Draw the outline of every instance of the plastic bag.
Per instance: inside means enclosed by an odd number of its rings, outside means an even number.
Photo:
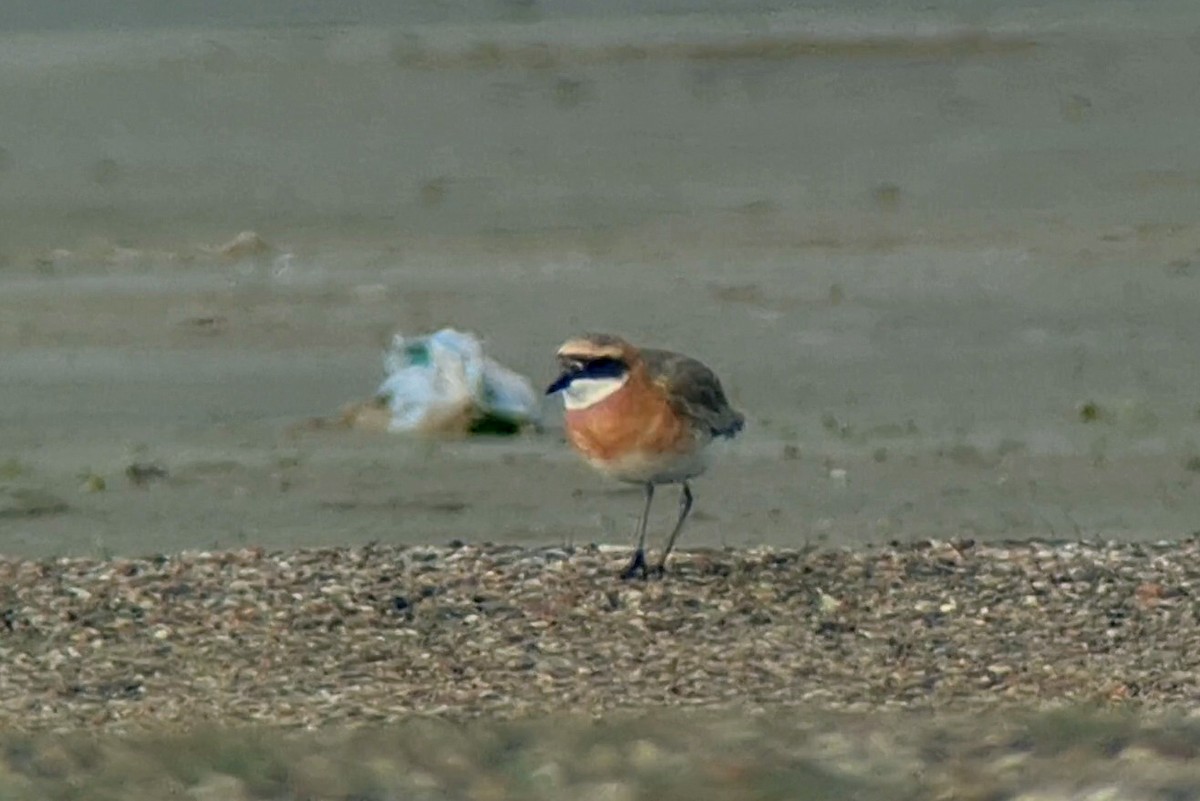
[[[389,432],[420,432],[515,433],[528,424],[537,424],[540,420],[539,398],[526,378],[486,356],[478,339],[471,334],[447,328],[431,334],[407,337],[397,333],[384,356],[385,378],[376,394],[391,412]]]

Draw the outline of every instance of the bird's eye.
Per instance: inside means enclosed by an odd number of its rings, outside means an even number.
[[[587,368],[594,373],[604,375],[617,375],[626,369],[626,365],[621,360],[610,357],[600,357],[589,362]]]

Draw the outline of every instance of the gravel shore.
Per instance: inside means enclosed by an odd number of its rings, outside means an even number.
[[[261,723],[294,727],[395,722],[416,714],[500,718],[564,712],[593,714],[663,705],[761,710],[797,705],[852,711],[899,709],[967,711],[998,706],[1091,703],[1158,709],[1188,706],[1200,692],[1200,629],[1195,589],[1200,576],[1200,545],[1191,540],[1156,544],[1021,543],[1002,546],[930,542],[851,550],[683,552],[674,559],[666,581],[623,582],[615,578],[627,549],[470,546],[338,548],[271,553],[253,549],[112,560],[0,560],[0,723],[9,730],[134,729],[144,725]]]
[[[255,549],[131,559],[0,560],[0,798],[75,797],[68,788],[88,787],[89,798],[155,798],[168,791],[196,798],[579,798],[583,799],[696,798],[1200,798],[1200,726],[1192,715],[1200,684],[1200,628],[1194,591],[1200,572],[1200,543],[1193,540],[1156,544],[927,542],[841,550],[680,552],[666,581],[623,582],[613,577],[628,556],[625,548],[361,547],[268,553]]]

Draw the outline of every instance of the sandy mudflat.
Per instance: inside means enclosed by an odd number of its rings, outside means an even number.
[[[552,405],[542,434],[514,439],[433,444],[293,426],[370,395],[382,377],[380,350],[391,334],[451,325],[479,332],[492,355],[541,384],[551,376],[553,347],[579,329],[608,330],[696,355],[718,370],[749,426],[702,482],[686,545],[792,546],[932,538],[1186,537],[1200,521],[1200,380],[1193,368],[1200,327],[1198,140],[1191,65],[1200,68],[1190,6],[1015,9],[987,4],[778,14],[751,4],[731,16],[677,12],[576,23],[537,17],[370,25],[251,23],[146,22],[146,28],[58,30],[53,19],[15,21],[0,82],[0,551],[16,555],[136,555],[189,548],[485,541],[547,545],[627,541],[637,497],[598,480],[565,451]],[[226,259],[215,248],[250,228],[271,248]],[[533,65],[505,58],[506,48],[546,47],[553,56]],[[937,42],[1016,40],[1021,48],[942,48]],[[812,48],[754,51],[763,40],[816,42]],[[150,482],[128,481],[131,465],[152,465]],[[672,504],[664,501],[654,524],[664,529]]]
[[[566,450],[554,406],[547,403],[544,431],[517,438],[430,443],[373,433],[306,429],[304,421],[370,396],[382,377],[381,349],[391,333],[454,325],[481,333],[493,355],[541,384],[552,377],[554,347],[573,331],[598,328],[695,354],[717,369],[749,423],[743,437],[723,446],[710,473],[696,484],[698,508],[683,542],[692,545],[800,545],[934,537],[1002,538],[1096,536],[1135,539],[1179,538],[1196,529],[1200,418],[1191,344],[1200,339],[1199,283],[1165,256],[1200,247],[1200,229],[1182,227],[1137,234],[1070,233],[1062,242],[1035,231],[1022,244],[774,245],[765,252],[702,239],[700,230],[602,237],[603,255],[576,248],[579,240],[506,243],[494,254],[478,242],[443,242],[399,252],[298,244],[286,270],[267,264],[229,264],[201,253],[189,259],[107,264],[108,254],[76,256],[45,274],[11,268],[0,280],[0,544],[11,555],[136,555],[184,548],[488,541],[548,545],[627,542],[637,511],[637,493],[600,480]],[[752,237],[758,222],[719,219],[722,235]],[[1074,264],[1075,237],[1091,240],[1095,263]],[[674,505],[665,495],[652,523],[661,538]],[[160,467],[146,482],[126,477],[135,463]]]

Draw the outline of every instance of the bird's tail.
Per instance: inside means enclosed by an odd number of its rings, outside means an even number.
[[[715,435],[723,437],[730,438],[734,437],[743,430],[745,422],[744,416],[739,412],[733,411],[727,424],[715,430]]]

